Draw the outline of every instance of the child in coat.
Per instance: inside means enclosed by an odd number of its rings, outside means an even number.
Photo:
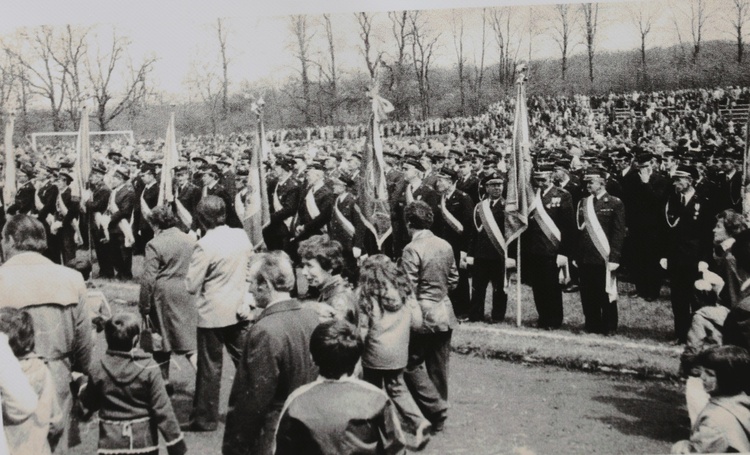
[[[99,411],[99,454],[120,454],[135,453],[157,455],[159,448],[157,431],[162,433],[169,455],[181,455],[187,452],[186,446],[165,387],[159,367],[151,356],[138,348],[140,327],[138,317],[129,313],[119,313],[106,322],[104,329],[108,350],[101,360],[92,363],[88,383],[81,388],[80,395],[81,402],[86,408]]]
[[[45,361],[34,354],[35,336],[33,321],[30,315],[25,311],[9,307],[2,307],[0,311],[0,332],[7,334],[9,346],[18,359],[22,369],[38,398],[38,404],[35,411],[27,420],[15,423],[6,419],[5,431],[10,455],[36,454],[43,455],[50,454],[62,434],[64,428],[63,413],[57,398],[54,381]]]

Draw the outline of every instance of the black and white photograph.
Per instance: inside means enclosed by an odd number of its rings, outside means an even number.
[[[120,455],[573,454],[750,453],[750,48],[750,0],[557,1],[489,0],[314,0],[107,2],[42,0],[5,6],[0,21],[0,455]]]

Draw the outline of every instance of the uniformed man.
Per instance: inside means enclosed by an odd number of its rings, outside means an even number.
[[[472,243],[474,234],[473,211],[474,205],[468,195],[456,189],[457,173],[447,168],[443,168],[436,173],[435,187],[440,197],[439,202],[439,208],[434,219],[434,233],[445,240],[453,247],[456,264],[459,266],[459,282],[456,288],[449,293],[456,315],[460,318],[468,318],[470,299],[469,273],[467,260],[469,249]]]
[[[457,189],[469,195],[475,205],[479,202],[479,180],[477,176],[472,173],[472,161],[469,159],[463,159],[457,162],[457,171],[459,176],[456,185]]]
[[[57,198],[59,193],[59,189],[55,181],[56,173],[60,169],[50,166],[41,166],[37,175],[36,186],[35,207],[37,211],[37,216],[44,226],[47,236],[47,249],[44,253],[45,257],[58,264],[62,264],[61,251],[61,240],[59,236],[52,234],[50,228],[54,221],[57,214]]]
[[[723,176],[720,176],[718,197],[716,201],[717,205],[716,209],[717,213],[727,209],[732,209],[738,213],[742,213],[742,173],[738,171],[738,163],[732,156],[725,156],[722,161],[722,166]]]
[[[330,180],[332,191],[335,197],[332,208],[332,212],[328,226],[328,234],[331,240],[338,241],[341,245],[345,264],[342,275],[352,282],[356,282],[353,278],[356,276],[357,266],[353,253],[355,230],[358,215],[355,210],[356,201],[355,188],[355,182],[348,177],[343,175],[338,178]]]
[[[425,169],[420,161],[413,159],[408,159],[403,164],[403,174],[406,185],[404,187],[402,192],[397,199],[391,215],[392,225],[393,223],[394,241],[393,246],[394,250],[393,257],[400,257],[400,253],[410,240],[405,224],[404,215],[404,209],[410,203],[416,200],[421,200],[428,204],[433,211],[433,214],[437,214],[439,202],[439,196],[435,189],[423,183],[422,179]]]
[[[227,189],[222,186],[219,182],[221,172],[217,165],[208,165],[203,168],[201,173],[202,179],[202,197],[211,196],[215,196],[219,197],[225,202],[226,212],[226,225],[233,228],[241,228],[242,225],[234,209],[234,199]],[[197,220],[194,219],[194,229],[197,228]]]
[[[61,255],[62,263],[66,264],[71,260],[75,259],[77,246],[82,244],[82,240],[81,224],[79,220],[80,210],[79,198],[72,197],[72,189],[71,185],[74,180],[73,175],[67,170],[61,170],[58,174],[58,180],[57,184],[60,189],[56,203],[57,210],[55,223],[50,229],[59,236],[61,245]]]
[[[90,188],[84,192],[83,199],[85,209],[86,221],[91,227],[91,239],[97,258],[99,266],[99,278],[114,278],[114,268],[111,259],[106,250],[106,243],[109,239],[109,234],[106,225],[100,221],[106,212],[109,202],[111,194],[111,190],[104,181],[104,178],[107,173],[107,169],[101,163],[93,162],[89,180]],[[82,230],[87,233],[87,228]]]
[[[298,244],[301,241],[316,235],[320,235],[325,232],[332,213],[332,208],[335,197],[330,187],[325,185],[324,174],[324,167],[319,163],[311,163],[306,170],[306,179],[308,186],[300,201],[293,230],[294,239],[294,243]]]
[[[140,168],[140,177],[143,187],[136,196],[133,218],[133,227],[136,240],[133,250],[133,254],[142,256],[145,252],[145,246],[154,236],[154,232],[148,220],[148,216],[158,203],[159,189],[156,173],[156,167],[150,163],[143,163]]]
[[[129,182],[130,175],[128,168],[118,167],[112,175],[112,181],[115,186],[111,193],[107,208],[107,215],[109,239],[105,246],[105,254],[109,256],[117,278],[125,280],[132,279],[132,249],[135,239],[131,221],[136,198],[135,192]]]
[[[229,193],[233,201],[236,194],[239,189],[237,183],[237,177],[234,168],[234,162],[230,157],[222,156],[217,160],[217,164],[220,168],[221,174],[219,178],[219,182]]]
[[[585,330],[590,333],[597,333],[611,335],[616,332],[618,324],[617,295],[617,281],[615,275],[619,263],[626,230],[624,205],[621,200],[607,193],[606,188],[606,172],[599,168],[590,168],[586,172],[584,179],[589,195],[579,202],[577,212],[577,225],[579,232],[579,239],[577,251],[577,263],[580,275],[580,292],[585,321]]]
[[[176,199],[180,205],[175,204],[176,213],[183,224],[183,229],[188,230],[192,224],[192,220],[195,215],[197,205],[201,197],[201,189],[190,182],[189,170],[186,165],[180,164],[174,168],[175,175],[174,188],[174,194]]]
[[[493,284],[491,317],[493,322],[500,322],[504,320],[507,307],[506,280],[506,267],[507,247],[503,233],[504,225],[504,208],[505,202],[502,197],[504,180],[500,174],[487,176],[482,183],[487,193],[487,198],[475,205],[473,213],[473,222],[476,232],[467,263],[471,266],[472,282],[471,301],[469,313],[469,321],[482,321],[484,317],[486,291],[489,283]]]
[[[532,185],[536,189],[527,231],[523,235],[522,240],[527,247],[527,261],[522,262],[523,274],[529,277],[538,314],[537,327],[544,329],[558,329],[563,323],[563,306],[560,273],[562,267],[565,282],[569,274],[569,258],[574,250],[574,212],[571,195],[566,191],[555,186],[552,181],[553,166],[538,167],[533,174]]]
[[[36,189],[32,180],[36,177],[36,173],[32,166],[25,164],[20,166],[16,177],[18,185],[14,202],[8,208],[6,212],[10,216],[20,214],[30,214],[36,212],[35,201]]]
[[[675,335],[679,343],[685,343],[690,326],[693,312],[697,309],[693,283],[700,277],[699,264],[703,262],[708,263],[712,257],[712,229],[715,221],[709,214],[709,210],[694,189],[693,183],[698,177],[698,172],[694,167],[681,165],[674,171],[672,181],[675,191],[668,199],[664,210],[666,226],[665,233],[660,244],[664,246],[661,266],[666,270],[670,281],[671,299],[674,318]]]
[[[285,249],[285,243],[291,238],[290,227],[297,212],[303,195],[303,188],[292,174],[294,165],[293,161],[282,157],[275,161],[272,172],[275,181],[269,189],[270,224],[263,230],[264,239],[268,250],[280,250]]]

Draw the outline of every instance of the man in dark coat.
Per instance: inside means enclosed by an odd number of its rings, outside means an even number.
[[[109,234],[109,240],[106,244],[105,253],[111,260],[118,278],[127,280],[132,279],[132,247],[135,241],[131,221],[136,197],[133,188],[128,181],[130,176],[127,168],[119,167],[112,176],[115,187],[111,193],[107,208],[107,214],[110,218],[108,226]]]
[[[242,224],[234,208],[234,198],[228,190],[219,183],[219,179],[221,172],[217,165],[210,165],[203,168],[202,173],[202,197],[209,196],[215,196],[219,197],[224,201],[226,209],[226,225],[233,228],[242,228]],[[194,219],[194,226],[196,224]]]
[[[472,173],[471,160],[467,158],[458,162],[458,172],[459,176],[455,187],[462,192],[470,196],[474,205],[478,203],[480,199],[479,194],[479,180],[477,176]]]
[[[325,184],[323,166],[318,163],[314,163],[307,167],[306,174],[306,179],[308,186],[307,190],[302,196],[300,201],[294,226],[294,239],[296,243],[316,235],[321,235],[324,231],[331,217],[333,204],[335,197],[330,187]]]
[[[175,167],[175,177],[174,192],[176,199],[190,216],[191,218],[195,218],[197,205],[201,198],[201,189],[190,182],[189,172],[187,166],[183,165],[179,165]],[[178,216],[184,230],[190,229],[192,223],[186,223],[185,214],[180,214],[181,208],[176,207]]]
[[[143,255],[145,251],[145,246],[154,236],[154,232],[151,226],[147,220],[147,216],[156,206],[158,202],[159,190],[159,186],[156,175],[156,165],[149,163],[143,163],[140,169],[140,177],[143,187],[140,193],[136,193],[136,197],[133,215],[133,227],[136,240],[134,247],[133,253],[137,255]]]
[[[521,265],[525,268],[524,274],[530,277],[535,303],[539,317],[537,327],[545,329],[558,329],[563,323],[563,302],[559,276],[560,268],[566,270],[569,266],[569,259],[574,249],[575,230],[572,197],[568,192],[553,185],[551,178],[552,167],[541,167],[534,172],[532,182],[536,192],[528,228],[523,235],[523,240],[528,246],[528,260]]]
[[[36,212],[35,201],[35,196],[36,190],[32,181],[35,177],[36,173],[32,167],[27,165],[22,165],[19,169],[17,175],[17,182],[18,188],[16,193],[14,202],[7,208],[6,213],[10,216],[18,214],[28,214]]]
[[[436,188],[440,195],[439,208],[435,216],[434,229],[438,236],[446,240],[453,247],[456,263],[459,267],[459,280],[458,285],[450,294],[454,309],[458,317],[468,317],[470,300],[469,270],[466,260],[475,232],[475,228],[472,216],[474,205],[468,195],[456,189],[457,173],[452,170],[444,168],[437,172]]]
[[[97,218],[105,214],[108,206],[111,194],[111,190],[104,182],[104,177],[107,171],[105,167],[97,163],[94,163],[89,177],[90,190],[87,190],[84,201],[86,209],[86,222],[91,226],[91,236],[94,237],[88,240],[92,243],[96,254],[99,266],[99,277],[106,278],[114,278],[114,269],[112,261],[106,249],[106,243],[108,235],[105,231],[108,226],[99,226],[96,222]],[[87,231],[85,222],[83,232]]]
[[[429,205],[435,215],[437,212],[440,198],[436,191],[431,187],[425,184],[422,179],[425,169],[421,162],[413,159],[409,159],[403,163],[404,178],[406,183],[400,195],[398,196],[392,209],[391,218],[393,226],[393,232],[394,240],[393,244],[394,250],[394,257],[398,257],[406,244],[409,242],[409,235],[405,225],[404,214],[405,207],[410,203],[419,200],[423,201]]]
[[[662,252],[661,266],[666,269],[669,277],[676,338],[681,343],[686,343],[693,312],[698,309],[694,290],[694,281],[700,277],[699,263],[704,262],[706,267],[712,258],[712,229],[715,223],[705,202],[701,200],[693,187],[693,183],[698,177],[698,171],[692,166],[679,166],[673,175],[672,182],[676,191],[668,198],[665,210],[665,231],[660,243],[663,247]]]
[[[44,225],[47,236],[47,249],[44,253],[45,257],[58,264],[62,264],[61,253],[61,240],[58,234],[52,234],[50,228],[54,221],[57,214],[57,198],[59,193],[59,189],[55,181],[56,174],[60,169],[50,166],[43,166],[40,170],[38,178],[38,187],[37,191],[38,201],[35,197],[35,204],[38,212],[37,217]]]
[[[507,296],[505,288],[507,247],[503,234],[504,222],[503,178],[498,173],[484,178],[483,184],[487,192],[487,197],[475,206],[473,214],[473,222],[476,232],[468,261],[472,266],[472,291],[469,315],[469,321],[482,321],[484,317],[486,291],[489,283],[493,286],[491,318],[494,322],[504,321],[507,305]]]
[[[273,172],[275,180],[270,186],[268,193],[269,197],[269,206],[271,214],[269,225],[262,231],[268,250],[283,250],[290,237],[289,229],[296,214],[303,195],[303,188],[293,176],[292,171],[294,164],[292,160],[278,158],[274,165]]]
[[[59,185],[62,189],[58,196],[57,207],[57,216],[56,221],[60,223],[58,234],[60,238],[61,246],[61,253],[63,264],[67,264],[68,262],[76,257],[76,250],[77,246],[76,239],[78,236],[78,242],[82,241],[81,234],[81,229],[85,229],[85,223],[79,222],[80,209],[79,198],[72,197],[72,188],[70,186],[74,179],[71,173],[66,170],[61,170],[58,176]]]
[[[585,319],[585,330],[590,333],[598,333],[609,335],[616,333],[618,323],[617,302],[617,285],[614,273],[619,266],[626,229],[624,205],[621,200],[607,193],[605,189],[606,181],[606,172],[602,169],[593,168],[586,171],[585,179],[590,195],[579,202],[577,213],[577,226],[580,232],[577,253],[577,259],[580,275],[581,302]]]
[[[290,296],[295,281],[293,265],[287,255],[281,252],[264,253],[251,265],[249,273],[250,289],[254,296],[257,306],[263,311],[244,339],[241,357],[230,395],[222,451],[223,455],[272,454],[276,426],[286,399],[297,388],[315,380],[319,372],[310,355],[310,341],[313,331],[319,323],[318,314]]]
[[[335,199],[333,203],[331,216],[328,226],[328,233],[331,240],[337,241],[341,244],[344,263],[344,270],[342,275],[351,280],[356,275],[357,267],[356,261],[353,255],[352,251],[354,244],[355,226],[358,221],[358,216],[355,210],[356,198],[352,192],[355,184],[356,183],[346,176],[342,175],[341,177],[330,179]]]

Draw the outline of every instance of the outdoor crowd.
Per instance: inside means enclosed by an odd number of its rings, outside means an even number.
[[[750,232],[742,212],[742,129],[723,118],[718,107],[748,99],[747,88],[619,95],[595,100],[584,97],[529,98],[532,164],[529,224],[519,239],[506,238],[506,198],[513,112],[509,102],[498,103],[482,118],[428,122],[430,135],[415,137],[384,133],[383,150],[391,235],[379,239],[363,226],[358,206],[363,146],[361,138],[326,136],[289,140],[272,132],[273,146],[266,165],[271,216],[258,246],[243,225],[246,197],[255,190],[246,182],[254,135],[183,138],[178,147],[184,160],[174,170],[174,202],[158,206],[162,142],[96,144],[87,191],[75,195],[72,150],[56,145],[20,151],[15,201],[6,201],[0,272],[0,354],[6,367],[0,373],[4,434],[10,453],[59,453],[77,444],[76,423],[98,411],[100,453],[157,453],[160,432],[170,454],[187,451],[181,431],[216,431],[219,421],[219,396],[224,348],[236,366],[221,449],[223,453],[392,453],[424,448],[431,434],[443,430],[448,414],[448,372],[452,331],[461,320],[499,322],[505,319],[510,276],[520,260],[523,278],[531,287],[541,329],[559,329],[564,321],[562,292],[579,292],[587,332],[612,336],[618,329],[618,277],[634,282],[637,296],[655,302],[668,278],[676,341],[686,345],[687,405],[695,424],[691,440],[674,446],[680,451],[749,451],[750,405],[745,390],[750,378],[750,303],[744,290],[750,285]],[[137,314],[102,312],[85,285],[94,261],[82,253],[91,245],[101,278],[133,280],[133,255],[144,255]],[[177,423],[170,399],[169,368],[172,354],[186,356],[197,371],[190,421]],[[93,343],[103,331],[108,350],[102,358],[92,358]],[[618,119],[612,110],[626,106],[641,115]],[[492,294],[488,315],[484,300],[491,282]]]

